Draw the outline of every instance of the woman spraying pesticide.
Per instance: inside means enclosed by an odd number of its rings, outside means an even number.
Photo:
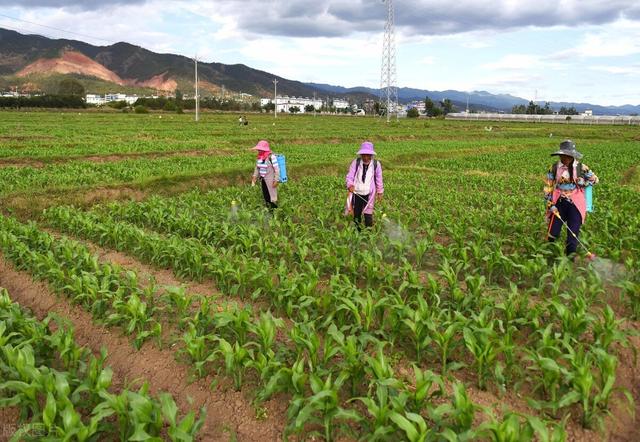
[[[585,189],[600,182],[598,177],[585,165],[580,161],[583,155],[577,151],[575,143],[570,140],[564,140],[560,145],[560,149],[550,155],[560,157],[558,162],[551,166],[547,174],[544,188],[545,198],[547,202],[547,216],[549,220],[548,235],[548,241],[553,242],[560,236],[563,225],[568,228],[565,253],[569,256],[575,253],[580,242],[579,237],[580,229],[586,218],[586,213],[589,208]]]
[[[353,160],[346,176],[346,186],[349,192],[347,202],[346,213],[353,213],[355,225],[359,231],[363,214],[366,228],[373,226],[373,215],[375,202],[381,200],[384,191],[382,167],[379,161],[373,159],[375,153],[373,143],[366,141],[361,144],[360,150],[356,154],[360,156]]]
[[[252,177],[252,186],[254,186],[258,178],[260,179],[262,191],[266,206],[271,211],[277,207],[278,194],[277,189],[279,182],[280,172],[278,162],[276,157],[271,150],[269,144],[266,140],[262,140],[252,149],[257,151],[256,165]]]

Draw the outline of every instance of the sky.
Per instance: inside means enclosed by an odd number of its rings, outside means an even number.
[[[587,102],[604,105],[640,104],[640,0],[395,0],[397,86],[433,90],[487,91],[546,101]],[[175,53],[228,64],[240,63],[290,79],[352,87],[356,86],[379,87],[383,33],[387,6],[380,0],[126,0],[0,0],[0,27],[57,38],[77,39],[98,45],[126,41],[157,52]]]

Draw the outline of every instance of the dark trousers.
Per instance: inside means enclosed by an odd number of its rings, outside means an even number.
[[[560,216],[567,224],[573,233],[578,237],[582,222],[582,218],[579,211],[572,202],[564,198],[559,198],[556,204]],[[562,230],[563,224],[556,216],[552,216],[550,222],[548,240],[553,243],[560,235]],[[576,252],[578,244],[578,240],[569,232],[567,232],[566,248],[565,251],[568,256]]]
[[[365,225],[367,227],[373,227],[373,215],[371,214],[363,214],[363,211],[367,205],[370,195],[363,196],[353,193],[353,204],[354,221],[358,230],[362,227],[360,226],[362,217],[364,215]]]
[[[270,211],[278,207],[276,203],[272,202],[270,197],[269,190],[265,181],[262,177],[261,180],[261,186],[264,199],[266,204]]]

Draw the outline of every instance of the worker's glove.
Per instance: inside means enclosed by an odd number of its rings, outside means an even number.
[[[577,185],[581,187],[585,187],[586,183],[584,179],[584,178],[581,177],[577,179]]]
[[[550,213],[554,214],[555,215],[559,215],[559,212],[556,206],[554,205],[552,205],[549,209]]]

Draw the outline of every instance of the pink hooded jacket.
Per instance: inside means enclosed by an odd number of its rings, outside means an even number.
[[[375,178],[371,181],[370,196],[368,203],[363,212],[366,214],[373,214],[375,202],[375,195],[384,193],[384,186],[383,181],[382,166],[380,162],[376,161],[378,163],[374,172]],[[346,185],[347,189],[355,184],[356,173],[362,173],[362,161],[360,161],[360,165],[356,171],[356,167],[357,159],[354,159],[351,164],[348,172],[346,176]],[[374,163],[373,159],[370,164],[371,168]]]

